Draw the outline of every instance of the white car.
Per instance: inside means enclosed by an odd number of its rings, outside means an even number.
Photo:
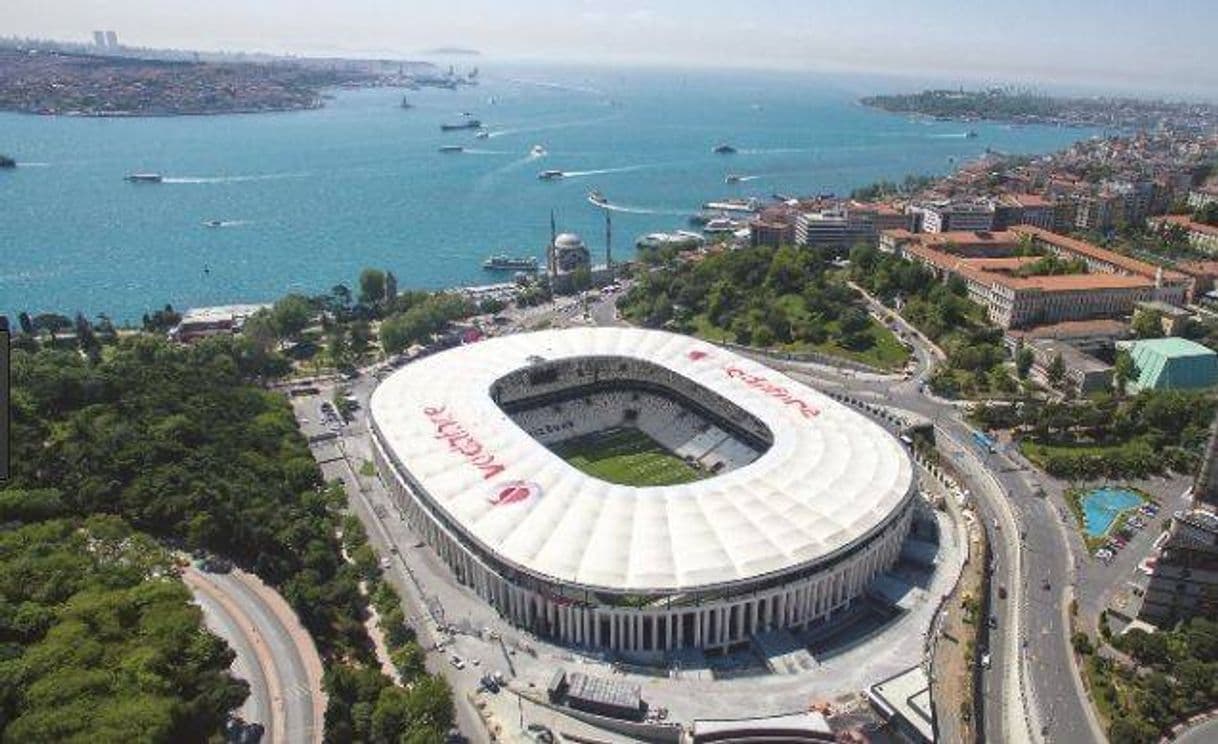
[[[991,657],[988,652],[983,654],[981,658],[981,664],[982,668],[987,669],[991,669]]]
[[[450,657],[450,663],[455,669],[461,670],[465,668],[465,662],[458,655],[454,655]]]

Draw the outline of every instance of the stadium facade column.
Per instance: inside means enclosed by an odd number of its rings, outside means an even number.
[[[610,632],[609,645],[612,650],[618,650],[618,625],[617,621],[618,619],[616,611],[609,613],[609,620]]]

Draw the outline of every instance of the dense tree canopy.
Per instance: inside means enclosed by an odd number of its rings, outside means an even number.
[[[903,362],[907,356],[884,328],[872,323],[858,294],[839,279],[829,276],[823,254],[817,250],[786,246],[781,248],[755,247],[712,254],[695,263],[676,263],[644,274],[617,304],[625,317],[649,327],[666,327],[751,346],[766,347],[780,346],[792,350],[807,348],[845,354],[871,352],[870,362],[885,365]],[[889,344],[885,349],[876,348],[882,340]]]
[[[95,516],[85,520],[53,519],[0,530],[0,733],[6,741],[202,741],[219,730],[229,711],[245,699],[248,687],[228,674],[232,656],[225,643],[202,629],[200,609],[190,603],[189,591],[173,577],[174,568],[166,551],[115,516]],[[4,519],[39,520],[67,509],[55,491],[28,492],[2,491]]]
[[[283,397],[250,384],[266,371],[261,353],[249,339],[220,336],[182,347],[157,336],[140,335],[122,339],[94,358],[56,349],[17,350],[12,357],[13,478],[8,490],[0,491],[0,523],[57,518],[125,520],[141,531],[187,548],[204,547],[233,558],[279,589],[298,614],[326,658],[328,675],[366,672],[391,685],[377,670],[363,621],[367,600],[358,592],[359,569],[342,558],[337,535],[345,499],[342,486],[326,486]],[[157,587],[118,584],[107,577],[98,583],[123,595],[82,594],[80,621],[90,628],[98,650],[81,642],[88,632],[65,636],[80,648],[82,673],[61,683],[76,693],[45,695],[47,720],[57,705],[64,716],[110,727],[127,720],[148,734],[127,739],[184,742],[212,734],[219,717],[240,700],[240,688],[209,687],[204,702],[194,701],[201,688],[156,683],[157,647],[139,625],[146,605],[185,646],[173,659],[174,673],[199,676],[214,663],[225,669],[229,659],[222,645],[184,635],[187,624],[199,631],[197,611],[188,617],[172,609],[175,602],[185,607],[186,589],[177,581],[157,580]],[[73,589],[54,601],[51,617],[11,591],[40,591],[35,583],[24,589],[23,573],[0,572],[0,628],[11,628],[1,640],[34,652],[41,628],[50,642],[59,617],[71,618]],[[26,668],[10,669],[0,664],[0,705],[27,708],[42,689],[33,675],[8,682],[10,674],[27,674]],[[106,622],[142,634],[143,651],[127,650],[124,636],[108,634]],[[149,684],[149,696],[141,697],[123,687],[128,673]],[[442,697],[427,702],[439,711],[452,704],[445,691],[422,685]],[[413,719],[400,733],[435,730]],[[115,720],[89,719],[94,702]],[[159,566],[136,572],[151,579],[168,571]],[[412,689],[414,712],[431,715]],[[4,540],[15,534],[0,529],[0,561],[4,560]],[[148,539],[132,533],[131,546],[150,546]],[[50,724],[41,718],[20,732]],[[63,578],[48,562],[48,577]],[[7,590],[3,584],[8,575],[18,580]],[[154,664],[145,675],[140,664]]]

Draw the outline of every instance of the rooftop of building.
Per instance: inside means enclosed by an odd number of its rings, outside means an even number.
[[[1198,277],[1202,276],[1213,277],[1218,277],[1218,261],[1189,261],[1185,262],[1180,262],[1175,265],[1175,269],[1188,275]]]
[[[1126,271],[1146,277],[1154,278],[1161,267],[1097,246],[1091,243],[1030,225],[1014,225],[1009,230],[1017,235],[1029,235],[1044,242],[1071,253],[1107,263]],[[1186,278],[1178,272],[1163,269],[1163,278],[1169,280],[1182,280]]]
[[[1204,223],[1193,221],[1189,215],[1169,215],[1164,217],[1152,219],[1151,222],[1159,224],[1171,224],[1178,225],[1186,230],[1213,236],[1218,236],[1218,226],[1211,225]]]
[[[1014,338],[1029,340],[1045,338],[1064,340],[1074,340],[1108,338],[1114,339],[1127,337],[1130,332],[1128,324],[1121,321],[1109,319],[1095,319],[1093,320],[1076,320],[1036,326],[1025,329],[1010,329],[1006,334]]]
[[[1061,340],[1055,339],[1042,338],[1029,341],[1033,348],[1045,355],[1054,356],[1060,355],[1066,367],[1070,369],[1075,369],[1085,372],[1104,372],[1112,369],[1112,366],[1080,350],[1074,346]]]

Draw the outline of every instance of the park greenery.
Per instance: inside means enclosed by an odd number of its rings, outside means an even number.
[[[228,674],[233,655],[223,641],[202,628],[201,614],[176,576],[170,554],[148,536],[135,531],[123,520],[112,515],[71,516],[73,509],[57,490],[0,490],[0,609],[0,739],[15,742],[70,741],[202,741],[220,730],[228,715],[249,694],[247,685]]]
[[[1107,722],[1109,739],[1124,744],[1147,744],[1161,740],[1175,724],[1191,716],[1218,706],[1218,621],[1197,616],[1173,628],[1150,633],[1136,627],[1120,635],[1109,634],[1106,623],[1101,625],[1101,634],[1111,646],[1112,652],[1101,653],[1085,633],[1075,633],[1074,648],[1082,657],[1084,674],[1099,712]]]
[[[942,348],[947,357],[945,363],[938,366],[930,379],[930,385],[935,392],[948,397],[987,395],[1005,396],[1017,392],[1018,384],[1006,368],[1001,329],[988,324],[983,308],[969,300],[964,282],[954,278],[942,283],[927,269],[915,263],[866,245],[859,245],[850,251],[850,275],[853,280],[886,305],[897,309],[902,317]]]
[[[844,357],[884,369],[900,368],[908,358],[908,352],[888,329],[870,317],[858,293],[830,272],[821,252],[790,247],[773,248],[761,246],[710,254],[696,262],[674,263],[642,273],[632,288],[617,303],[623,317],[647,327],[662,327],[716,341],[791,352],[816,352]]]
[[[169,546],[212,551],[230,557],[278,589],[297,613],[324,657],[329,690],[345,675],[381,676],[364,624],[366,601],[359,591],[359,568],[343,560],[338,537],[346,501],[341,486],[325,485],[284,397],[254,384],[269,375],[268,352],[248,337],[219,336],[181,347],[153,334],[119,337],[90,354],[79,337],[77,350],[16,343],[12,358],[12,477],[0,503],[29,501],[23,522],[51,517],[91,524],[100,514],[117,525],[130,525],[136,543],[148,535]],[[62,718],[59,726],[88,728],[90,712],[104,708],[117,714],[129,691],[102,683],[156,661],[151,657],[127,657],[125,635],[107,633],[100,614],[90,644],[78,649],[94,674],[35,685],[36,677],[0,688],[0,695],[25,695],[14,704],[27,705],[36,694],[46,705],[39,715]],[[216,705],[234,706],[242,697],[215,682],[217,699],[197,704],[170,684],[156,685],[151,675],[143,682],[167,700],[166,732],[190,731],[186,736],[154,737],[150,740],[200,740],[216,734]],[[126,590],[128,598],[110,597],[122,627],[139,621],[144,602],[185,600],[184,587],[173,581],[176,594],[134,584],[105,587]],[[44,614],[18,597],[6,616],[52,628],[74,608],[69,601]],[[199,663],[199,675],[208,668],[207,642],[183,637],[179,628],[177,664]],[[445,732],[394,714],[383,719],[402,723],[385,741],[409,733],[417,740],[435,740]],[[270,312],[282,334],[299,333],[301,315],[295,299]],[[8,636],[9,660],[36,662],[37,637]],[[447,691],[430,682],[419,687],[440,696],[428,705],[451,706]],[[332,741],[353,740],[340,727],[327,735]],[[121,557],[98,556],[100,561],[122,563]],[[37,502],[19,494],[42,493]],[[166,572],[147,571],[149,580]]]
[[[1010,429],[1020,442],[1020,449],[1027,458],[1053,476],[1068,480],[1088,480],[1100,478],[1139,478],[1169,470],[1182,473],[1192,472],[1208,434],[1215,410],[1214,398],[1204,393],[1148,390],[1129,397],[1101,393],[1080,400],[1024,400],[1015,405],[995,404],[977,406],[972,412],[973,420],[985,429]]]

